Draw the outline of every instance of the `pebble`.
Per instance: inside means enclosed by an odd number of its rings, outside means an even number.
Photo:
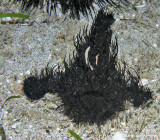
[[[142,8],[146,6],[146,4],[144,4],[135,6],[137,8]]]
[[[116,22],[120,22],[120,18],[116,18]]]
[[[13,127],[11,128],[16,128],[16,124],[15,124],[11,126]]]
[[[25,74],[21,73],[18,75],[22,76]]]
[[[152,82],[156,82],[158,80],[156,79],[152,80],[150,81]]]
[[[126,123],[124,122],[120,123],[124,126],[126,126]]]
[[[155,43],[154,42],[153,47],[157,48],[157,44]]]
[[[112,138],[112,140],[126,140],[126,138],[125,134],[120,132],[116,132]]]
[[[47,104],[45,107],[51,110],[53,109],[57,109],[55,108],[59,107],[55,104],[51,103],[52,104]]]
[[[123,19],[124,17],[124,15],[120,13],[119,16],[120,19]]]
[[[11,127],[15,129],[16,128],[19,126],[20,126],[21,122],[20,122],[13,124]]]
[[[138,58],[134,58],[134,65],[137,65],[138,63]]]
[[[0,20],[5,21],[7,22],[12,20],[11,17],[5,17]]]
[[[8,79],[5,80],[7,81],[5,82],[10,83],[10,80]]]
[[[8,111],[3,111],[3,118],[7,118],[8,116]]]
[[[5,70],[4,66],[1,70],[0,68],[0,75],[4,74]]]
[[[29,125],[29,128],[33,128],[33,126],[31,125]]]
[[[66,37],[66,41],[72,41],[73,40],[73,36],[70,35]]]
[[[15,84],[14,87],[15,92],[23,96],[24,95],[23,90],[23,85],[21,84]]]
[[[25,75],[30,75],[31,71],[29,70],[28,69],[25,73]]]
[[[143,78],[139,80],[139,86],[144,86],[149,84],[148,80]]]
[[[60,117],[59,118],[60,121],[64,121],[68,119],[68,117],[64,116]]]
[[[30,118],[37,117],[41,117],[42,115],[40,111],[37,111],[33,109],[29,109],[31,110],[28,110],[28,114],[30,115]]]
[[[0,75],[4,74],[5,70],[5,65],[4,67],[5,63],[5,59],[1,54],[0,57]]]
[[[20,84],[24,81],[21,80],[16,81]]]

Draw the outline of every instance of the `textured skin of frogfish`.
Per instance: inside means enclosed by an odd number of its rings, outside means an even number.
[[[23,89],[25,94],[31,101],[41,99],[47,92],[54,93],[58,93],[58,96],[61,98],[64,105],[64,114],[78,123],[83,122],[96,123],[100,124],[103,123],[114,114],[119,111],[124,110],[124,102],[127,100],[133,103],[134,106],[137,107],[152,98],[150,90],[144,87],[138,85],[140,77],[138,75],[134,77],[127,68],[125,61],[122,67],[117,61],[118,45],[116,37],[114,42],[112,39],[112,33],[111,26],[115,20],[112,14],[106,14],[104,10],[100,10],[97,15],[88,33],[88,29],[84,28],[82,35],[78,34],[75,38],[74,44],[76,49],[76,53],[73,53],[73,58],[67,62],[64,58],[64,70],[60,70],[60,67],[55,68],[44,67],[39,75],[35,72],[24,80],[24,85]]]

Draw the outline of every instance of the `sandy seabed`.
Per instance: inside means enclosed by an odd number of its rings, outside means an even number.
[[[23,93],[22,87],[25,76],[30,74],[35,69],[39,70],[45,67],[48,62],[51,67],[59,63],[61,64],[65,55],[69,56],[75,49],[73,43],[73,36],[79,33],[80,29],[87,25],[91,26],[93,20],[82,17],[80,21],[71,19],[66,15],[58,14],[58,16],[51,15],[51,17],[43,11],[38,10],[31,15],[30,21],[23,21],[19,20],[18,23],[11,24],[9,21],[1,21],[0,28],[0,98],[2,102],[8,97],[15,95],[21,95],[21,99],[13,99],[8,101],[1,112],[1,123],[5,131],[7,139],[22,139],[26,140],[33,139],[45,139],[49,140],[54,139],[75,139],[68,133],[68,129],[75,131],[78,134],[84,139],[111,139],[115,134],[119,133],[128,139],[160,139],[159,133],[160,129],[160,105],[159,101],[160,95],[160,30],[160,22],[160,7],[159,9],[160,2],[154,1],[151,3],[137,7],[137,11],[129,10],[119,13],[115,11],[115,17],[116,21],[112,27],[113,33],[118,38],[119,50],[118,58],[127,62],[128,66],[137,70],[138,70],[142,79],[146,79],[148,82],[147,86],[152,90],[152,101],[148,101],[146,104],[136,108],[130,103],[126,101],[124,111],[118,112],[111,118],[107,120],[105,124],[100,126],[100,130],[97,125],[82,124],[78,125],[73,122],[68,117],[63,114],[63,108],[57,109],[62,103],[60,98],[55,94],[46,94],[45,97],[38,101],[30,102]],[[16,12],[20,9],[18,5],[13,5],[11,9],[6,1],[1,3],[0,12]],[[141,2],[139,5],[143,5]]]

